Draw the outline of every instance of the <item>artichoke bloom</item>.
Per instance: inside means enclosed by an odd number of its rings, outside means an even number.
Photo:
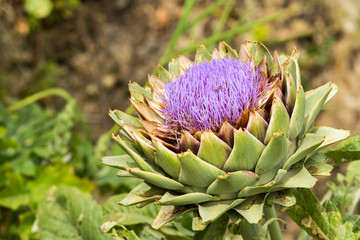
[[[228,214],[233,222],[243,218],[252,224],[262,220],[264,204],[273,203],[288,207],[295,204],[295,199],[290,190],[296,188],[312,188],[317,180],[314,176],[329,175],[333,167],[326,163],[327,159],[320,151],[327,146],[348,137],[349,132],[326,127],[314,127],[314,121],[322,107],[338,90],[334,83],[328,83],[314,90],[304,92],[301,82],[298,61],[299,52],[295,49],[290,56],[276,54],[272,55],[260,42],[247,41],[236,51],[224,42],[219,42],[219,47],[210,54],[203,45],[198,47],[194,62],[182,56],[170,61],[168,71],[158,65],[155,75],[149,75],[148,80],[151,87],[141,87],[135,83],[130,83],[131,102],[138,114],[139,118],[131,116],[117,110],[110,111],[110,115],[121,128],[119,135],[112,137],[128,155],[102,157],[102,163],[119,169],[118,175],[122,177],[136,177],[144,180],[127,195],[119,204],[126,206],[133,205],[140,207],[153,203],[161,205],[160,210],[152,225],[156,229],[177,217],[188,212],[193,212],[193,230],[199,231],[224,214]]]

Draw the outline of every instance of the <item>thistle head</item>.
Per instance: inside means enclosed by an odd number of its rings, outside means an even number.
[[[198,231],[204,229],[208,223],[231,211],[232,220],[244,218],[251,223],[258,223],[262,217],[262,208],[265,202],[275,203],[288,207],[296,203],[289,189],[314,187],[318,175],[328,175],[332,168],[326,162],[326,158],[320,151],[329,145],[348,137],[350,132],[326,127],[314,127],[314,121],[321,108],[338,90],[332,82],[313,90],[305,92],[301,84],[300,69],[298,63],[299,52],[295,49],[290,56],[276,53],[272,56],[260,42],[246,41],[238,52],[223,42],[210,54],[203,45],[198,47],[194,62],[182,56],[169,62],[169,72],[159,65],[153,75],[149,75],[149,87],[142,88],[135,83],[130,84],[131,101],[139,116],[137,118],[116,110],[110,111],[110,115],[121,128],[119,135],[112,137],[128,155],[103,157],[103,163],[120,169],[118,176],[134,176],[145,180],[123,199],[119,204],[142,206],[154,202],[163,206],[151,226],[158,228],[175,217],[190,211],[194,212],[193,230]]]
[[[178,132],[185,131],[193,132],[194,131],[209,130],[218,131],[225,121],[235,126],[240,117],[246,108],[251,109],[259,109],[259,101],[263,95],[264,87],[266,83],[260,72],[260,69],[251,64],[251,61],[243,62],[237,59],[230,59],[222,58],[191,65],[184,74],[173,80],[167,81],[165,88],[162,111],[165,118],[165,126]]]

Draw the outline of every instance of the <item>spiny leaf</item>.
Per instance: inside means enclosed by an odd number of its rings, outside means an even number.
[[[356,240],[357,238],[353,232],[352,233],[353,224],[349,222],[342,224],[342,217],[339,211],[336,207],[331,201],[327,200],[321,205],[319,201],[313,194],[310,189],[298,189],[293,191],[297,202],[296,206],[288,209],[286,211],[291,218],[302,228],[311,236],[316,239],[337,240]]]
[[[126,194],[124,193],[122,194],[114,195],[107,200],[103,206],[104,218],[106,221],[110,221],[115,222],[119,225],[132,225],[136,224],[145,223],[151,224],[153,220],[156,216],[159,209],[158,205],[151,204],[146,206],[142,208],[138,208],[134,206],[130,206],[126,207],[122,206],[119,206],[118,202],[124,198]]]
[[[334,160],[336,166],[344,163],[356,160],[360,160],[360,140],[359,136],[354,136],[356,137],[353,137],[343,141],[337,145],[337,147],[331,150],[327,150],[325,153],[326,156]]]

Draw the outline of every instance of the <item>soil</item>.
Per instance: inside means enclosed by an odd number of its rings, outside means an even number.
[[[70,16],[40,21],[40,27],[32,31],[21,0],[0,0],[0,98],[22,98],[36,92],[49,87],[61,87],[68,91],[76,100],[87,122],[89,123],[94,140],[112,127],[113,123],[107,115],[108,109],[115,109],[125,110],[129,104],[127,84],[131,80],[143,85],[146,81],[147,74],[152,72],[163,53],[181,15],[183,0],[83,0],[80,8]],[[330,0],[323,1],[299,14],[284,18],[232,38],[230,44],[236,48],[247,39],[260,39],[273,51],[290,53],[295,46],[301,53],[299,62],[302,70],[302,80],[308,89],[319,86],[329,81],[336,83],[339,88],[339,92],[317,119],[316,124],[351,130],[352,135],[360,135],[360,14],[360,2],[356,0]],[[242,16],[245,23],[288,7],[304,4],[309,1],[273,0],[256,1],[245,0],[237,1],[225,26],[225,30],[230,29]],[[215,27],[222,10],[217,10],[180,39],[179,48],[195,40],[199,40],[209,36]],[[209,0],[202,0],[197,2],[191,18],[213,2]],[[58,99],[44,100],[43,103],[55,107],[61,107],[62,102]],[[292,239],[298,230],[292,230],[284,239]],[[321,195],[325,190],[321,187],[315,190]],[[288,229],[297,229],[293,224],[289,224]]]

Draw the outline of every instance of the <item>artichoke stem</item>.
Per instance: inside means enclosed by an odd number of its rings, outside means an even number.
[[[279,224],[278,221],[272,221],[274,222],[270,223],[268,227],[271,239],[272,240],[280,240],[284,239],[282,237],[281,229]],[[277,218],[276,212],[273,204],[270,206],[268,206],[264,207],[264,211],[265,215],[267,221],[273,218]]]

